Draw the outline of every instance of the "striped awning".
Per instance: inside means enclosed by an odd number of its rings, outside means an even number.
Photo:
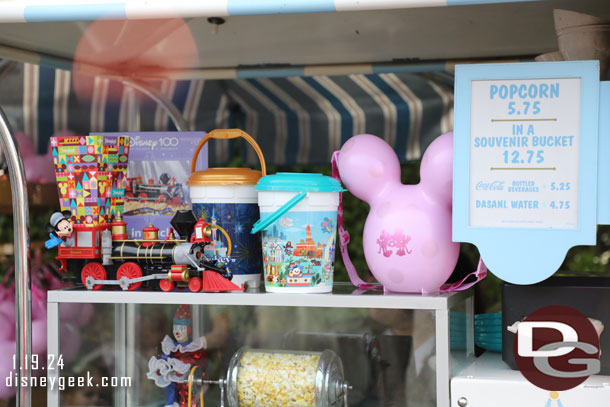
[[[453,128],[453,75],[442,72],[423,73],[386,73],[333,76],[297,76],[267,78],[261,77],[209,80],[165,80],[151,85],[176,105],[191,129],[208,131],[217,128],[239,127],[252,135],[260,145],[269,165],[307,165],[328,163],[332,154],[351,136],[364,133],[380,136],[393,146],[401,161],[418,159],[431,141],[439,135]],[[174,125],[161,107],[117,81],[98,77],[79,82],[80,93],[75,92],[72,72],[33,64],[2,61],[0,67],[0,103],[15,130],[24,132],[34,140],[39,152],[46,151],[49,138],[59,131],[70,130],[80,134],[106,131],[158,131],[175,130]],[[226,142],[216,142],[210,148],[210,162],[216,165],[229,162],[232,149]],[[257,161],[255,153],[244,148],[248,163]],[[80,97],[83,87],[88,90],[87,97]]]

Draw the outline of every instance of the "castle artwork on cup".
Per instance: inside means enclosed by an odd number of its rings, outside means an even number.
[[[290,212],[263,231],[263,254],[265,258],[265,286],[270,287],[301,287],[332,286],[335,251],[336,212]]]

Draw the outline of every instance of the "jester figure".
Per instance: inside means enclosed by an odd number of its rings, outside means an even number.
[[[149,370],[147,377],[155,381],[156,385],[164,389],[166,401],[165,407],[187,407],[188,401],[188,377],[192,368],[198,366],[204,369],[208,359],[206,351],[206,338],[202,336],[196,339],[192,340],[192,320],[189,306],[182,304],[176,311],[173,322],[173,339],[166,335],[161,343],[162,353],[159,358],[153,356],[149,361]]]

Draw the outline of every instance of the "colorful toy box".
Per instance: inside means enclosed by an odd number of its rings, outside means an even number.
[[[172,227],[170,221],[177,211],[190,209],[189,189],[187,182],[189,177],[193,152],[207,133],[195,132],[133,132],[111,133],[94,133],[101,136],[129,137],[130,154],[126,186],[123,219],[127,224],[127,234],[135,239],[143,238],[142,230],[152,223],[158,230],[159,239],[165,239]],[[208,161],[208,150],[206,145],[197,164],[197,170],[206,170]]]
[[[111,222],[115,214],[122,213],[124,202],[124,193],[127,182],[128,157],[130,148],[128,136],[90,136],[76,136],[54,137],[50,140],[55,168],[60,201],[61,210],[69,210],[72,214],[72,221],[77,224],[84,224],[93,226]]]

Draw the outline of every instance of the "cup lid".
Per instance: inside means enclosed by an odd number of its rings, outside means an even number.
[[[187,185],[191,186],[214,185],[230,185],[234,184],[241,185],[255,185],[261,177],[262,175],[261,171],[247,168],[210,168],[210,169],[199,171],[192,173],[187,182]]]
[[[346,191],[341,185],[339,181],[331,177],[316,173],[293,173],[281,172],[276,174],[263,177],[259,180],[256,186],[256,190],[263,191],[284,191],[307,192],[342,192]]]

